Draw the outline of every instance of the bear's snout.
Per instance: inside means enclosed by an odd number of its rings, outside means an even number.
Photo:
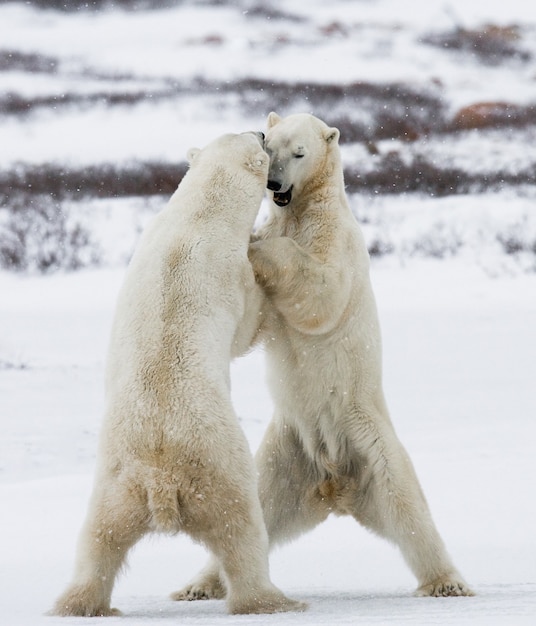
[[[282,184],[274,180],[268,180],[267,187],[269,190],[274,191],[280,191]]]

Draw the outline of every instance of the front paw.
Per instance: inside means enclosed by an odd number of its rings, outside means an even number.
[[[269,244],[265,239],[250,243],[248,250],[248,257],[253,269],[256,281],[260,285],[265,288],[273,287],[275,283],[274,276],[277,267],[271,258],[269,251]]]
[[[252,264],[259,263],[262,258],[263,252],[266,247],[266,240],[254,240],[252,239],[248,247],[248,256],[249,260]]]

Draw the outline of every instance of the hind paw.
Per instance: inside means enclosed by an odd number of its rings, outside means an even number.
[[[416,590],[415,595],[419,597],[447,597],[470,596],[474,596],[474,593],[463,580],[452,579],[448,578],[441,578],[431,583],[423,585]]]
[[[217,582],[207,581],[195,583],[191,583],[182,589],[171,594],[171,599],[175,601],[190,601],[214,599],[222,599],[226,597],[226,592],[223,586],[218,580]]]

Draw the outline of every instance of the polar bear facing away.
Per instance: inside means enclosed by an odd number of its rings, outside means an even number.
[[[268,187],[273,193],[270,216],[248,251],[258,283],[262,285],[271,307],[266,316],[265,329],[269,383],[276,410],[257,454],[260,499],[271,545],[286,541],[321,523],[330,513],[349,516],[397,545],[418,580],[417,596],[448,596],[473,595],[470,589],[455,568],[436,529],[410,459],[394,432],[382,390],[381,338],[375,301],[369,276],[369,258],[364,239],[346,200],[338,143],[339,132],[311,115],[301,114],[282,118],[273,113],[269,114],[265,148],[271,159]],[[182,592],[182,596],[218,593],[216,563],[212,564]]]
[[[146,532],[185,532],[206,545],[221,565],[228,594],[228,609],[234,613],[262,613],[303,609],[303,604],[288,599],[270,582],[268,570],[268,541],[258,497],[253,461],[230,401],[229,365],[231,357],[248,349],[257,331],[262,292],[256,284],[247,255],[250,233],[265,190],[269,160],[262,148],[262,134],[246,133],[221,137],[202,149],[189,152],[190,168],[169,203],[145,231],[129,267],[119,298],[111,337],[106,376],[106,413],[101,434],[97,472],[93,493],[79,541],[74,580],[55,605],[53,614],[87,616],[119,614],[109,606],[114,580],[130,549]]]

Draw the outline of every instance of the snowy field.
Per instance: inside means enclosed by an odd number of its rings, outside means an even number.
[[[536,277],[493,278],[454,262],[423,261],[408,268],[375,266],[373,276],[383,328],[386,391],[395,424],[415,463],[437,523],[458,566],[479,594],[473,598],[423,599],[410,596],[416,584],[397,551],[347,518],[331,519],[314,532],[272,554],[272,577],[288,594],[309,601],[309,611],[304,615],[227,617],[223,602],[173,603],[166,595],[183,585],[205,560],[204,550],[184,537],[146,539],[133,550],[129,568],[117,584],[112,603],[123,610],[125,618],[93,618],[91,622],[141,624],[381,624],[533,624],[536,613],[536,564],[534,478],[536,474],[534,360],[536,349]],[[97,271],[41,278],[0,275],[0,293],[9,294],[0,307],[2,354],[27,367],[0,371],[2,418],[0,493],[2,508],[0,541],[2,625],[81,624],[83,619],[41,617],[67,582],[72,566],[74,547],[91,486],[97,434],[103,406],[103,360],[115,297],[123,271]],[[254,450],[270,417],[270,399],[264,384],[263,354],[257,351],[233,364],[233,398],[243,426]]]
[[[511,625],[536,623],[536,443],[534,365],[536,353],[536,123],[536,15],[526,1],[424,0],[402,3],[391,0],[294,0],[170,3],[161,10],[52,11],[35,9],[32,2],[0,2],[0,407],[0,625],[45,626],[84,624],[239,624],[323,624]],[[271,108],[282,114],[308,110],[341,127],[351,203],[373,255],[372,274],[383,331],[386,394],[396,429],[412,457],[436,521],[457,566],[478,594],[473,598],[412,598],[415,581],[396,550],[346,518],[334,519],[271,555],[272,578],[287,594],[310,603],[306,614],[228,617],[223,602],[173,603],[167,595],[185,584],[206,560],[205,550],[185,537],[146,539],[136,547],[114,591],[113,604],[124,612],[123,618],[59,618],[43,616],[70,578],[76,541],[91,489],[97,437],[103,410],[103,371],[112,314],[127,260],[142,227],[170,191],[160,180],[151,192],[102,190],[83,173],[104,165],[119,179],[133,163],[139,174],[151,166],[180,167],[187,149],[228,131],[261,129]],[[80,270],[37,272],[41,230],[30,220],[27,230],[27,266],[16,271],[8,265],[13,218],[21,208],[45,201],[87,232],[90,243],[75,258]],[[259,349],[232,365],[233,401],[254,451],[272,413]],[[452,122],[460,108],[483,101],[508,103],[498,127],[459,129]],[[60,178],[57,187],[37,191],[43,171]],[[474,36],[489,44],[489,32],[502,34],[497,47],[476,46]],[[422,165],[423,187],[411,187],[414,163]]]

